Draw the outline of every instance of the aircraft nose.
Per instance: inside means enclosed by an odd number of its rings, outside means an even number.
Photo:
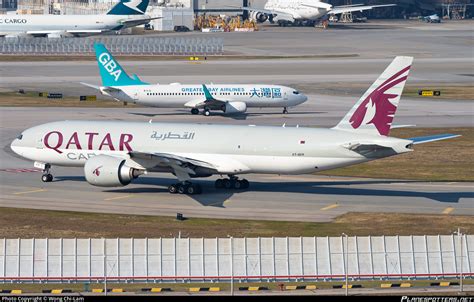
[[[305,95],[301,95],[301,100],[300,98],[301,103],[303,103],[307,101],[308,97]]]
[[[22,155],[20,149],[21,151],[20,145],[21,147],[20,140],[21,139],[15,138],[10,145],[11,150],[15,153],[21,156]]]

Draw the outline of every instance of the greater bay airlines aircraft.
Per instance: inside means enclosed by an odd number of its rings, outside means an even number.
[[[60,121],[43,124],[23,131],[11,144],[11,149],[20,156],[35,162],[35,167],[44,169],[43,182],[53,181],[50,172],[51,165],[84,167],[85,178],[92,185],[106,187],[127,185],[141,175],[151,172],[172,172],[180,182],[168,187],[169,193],[199,194],[202,186],[191,182],[192,178],[227,174],[229,178],[215,180],[216,188],[239,189],[248,187],[250,183],[246,179],[238,180],[237,175],[254,173],[275,174],[304,174],[348,166],[413,151],[413,145],[456,137],[459,135],[448,134],[401,139],[388,136],[397,107],[412,64],[413,57],[397,57],[336,126],[330,129],[311,128],[169,123],[153,123],[114,121]]]
[[[38,37],[45,36],[51,38],[56,38],[76,36],[86,36],[95,35],[107,32],[115,31],[148,23],[149,21],[158,18],[153,18],[145,14],[149,0],[122,0],[105,14],[101,15],[0,15],[0,36],[13,37],[20,37],[31,36]]]
[[[277,85],[256,84],[252,85],[232,84],[220,85],[194,85],[174,83],[168,85],[152,84],[141,81],[136,74],[131,78],[103,45],[98,43],[94,45],[98,64],[103,86],[97,86],[85,83],[81,84],[97,89],[104,95],[112,97],[118,101],[131,102],[145,106],[167,108],[190,108],[192,114],[199,114],[200,109],[205,116],[209,116],[212,110],[218,110],[228,114],[244,113],[250,107],[278,107],[283,108],[283,113],[288,113],[287,108],[298,105],[306,101],[307,97],[293,88]]]
[[[319,0],[268,0],[263,9],[247,7],[241,7],[241,9],[249,11],[251,18],[261,23],[268,20],[271,22],[277,22],[281,27],[290,24],[298,24],[304,21],[308,21],[313,24],[317,21],[329,15],[333,15],[345,13],[369,10],[374,8],[394,6],[396,4],[374,5],[367,5],[359,4],[340,6],[333,6],[327,3],[322,2]]]

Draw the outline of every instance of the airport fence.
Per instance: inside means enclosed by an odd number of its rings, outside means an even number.
[[[69,38],[60,38],[56,39],[46,38],[18,37],[20,38],[4,38],[0,39],[0,53],[11,55],[91,55],[95,52],[93,46],[96,41],[105,44],[113,54],[122,55],[222,55],[224,51],[224,43],[222,38],[205,36],[197,37],[147,37],[117,36],[109,37],[105,36],[103,37]]]
[[[178,238],[138,239],[131,238],[97,239],[0,239],[0,282],[102,282],[106,277],[108,282],[187,282],[252,281],[331,281],[344,279],[346,274],[353,280],[425,279],[458,278],[461,271],[466,279],[474,277],[472,266],[474,258],[474,235],[447,236],[406,236],[342,237],[250,238]]]

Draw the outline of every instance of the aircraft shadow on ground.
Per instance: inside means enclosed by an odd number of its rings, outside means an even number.
[[[232,196],[247,192],[295,193],[324,195],[380,197],[380,202],[382,206],[385,201],[383,197],[427,198],[438,202],[447,203],[458,203],[461,198],[474,198],[474,192],[428,192],[409,190],[357,188],[346,188],[337,186],[366,185],[393,184],[402,183],[421,183],[418,181],[402,181],[380,180],[346,181],[310,182],[258,182],[252,181],[249,189],[245,190],[223,190],[214,188],[214,181],[206,180],[192,180],[203,187],[204,194],[188,196],[204,206],[220,207],[224,208],[224,202]],[[106,190],[106,192],[121,193],[131,194],[132,193],[155,193],[167,192],[167,186],[176,182],[176,180],[168,178],[147,177],[139,179],[133,183],[140,185],[155,185],[164,187],[164,189],[144,187]],[[84,178],[74,177],[68,180],[79,180]]]
[[[277,116],[290,117],[293,115],[306,115],[323,114],[328,112],[318,111],[307,111],[303,112],[291,112],[288,114],[284,115],[280,112],[256,112],[241,114],[231,114],[227,115],[223,113],[217,112],[218,113],[213,112],[210,116],[220,117],[237,120],[245,120],[249,117],[272,116]],[[129,112],[129,114],[134,115],[143,116],[153,118],[151,117],[168,116],[184,116],[188,115],[190,116],[192,115],[188,112],[177,111],[172,113],[149,113],[133,112]],[[204,117],[207,118],[209,117]]]

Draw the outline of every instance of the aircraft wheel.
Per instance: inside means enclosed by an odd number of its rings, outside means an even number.
[[[199,114],[199,109],[195,108],[192,108],[191,111],[192,114],[195,115]]]
[[[233,186],[233,181],[229,179],[224,179],[223,182],[224,188],[227,189],[231,189]]]
[[[168,188],[169,193],[174,194],[176,194],[178,191],[178,189],[176,185],[170,185]]]
[[[181,183],[178,187],[178,193],[180,194],[184,194],[186,193],[189,186],[187,185],[181,185]]]
[[[235,180],[233,184],[233,188],[238,190],[243,188],[243,184],[241,180]]]
[[[53,180],[53,176],[50,174],[43,174],[42,177],[42,181],[45,182],[51,182]]]
[[[203,114],[205,115],[203,116],[210,116],[210,111],[208,110],[204,110]]]
[[[224,187],[224,181],[221,179],[217,179],[215,182],[215,188],[220,189]]]
[[[250,185],[248,180],[244,179],[241,180],[242,185],[242,189],[246,189],[249,188],[249,184]]]

